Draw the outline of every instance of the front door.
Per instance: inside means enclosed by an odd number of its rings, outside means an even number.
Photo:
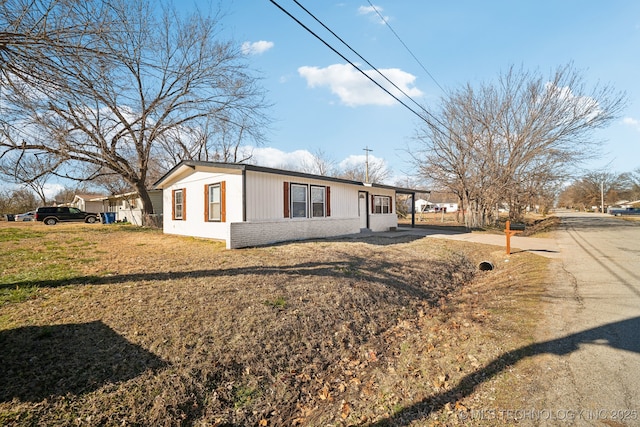
[[[359,207],[360,229],[368,229],[368,209],[367,202],[368,200],[366,192],[359,192]]]

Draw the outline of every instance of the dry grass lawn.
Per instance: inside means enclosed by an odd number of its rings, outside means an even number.
[[[515,254],[506,259],[501,248],[432,239],[370,237],[300,242],[230,251],[217,242],[165,235],[158,231],[118,225],[59,224],[51,228],[38,223],[4,223],[0,228],[0,425],[203,425],[272,426],[379,425],[479,425],[465,416],[471,409],[493,407],[507,399],[518,399],[521,370],[534,369],[510,353],[531,343],[546,278],[546,259],[529,254]],[[479,261],[493,261],[494,271],[478,272]],[[515,364],[522,366],[517,376],[512,372]]]

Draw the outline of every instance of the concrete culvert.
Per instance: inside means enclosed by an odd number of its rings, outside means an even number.
[[[479,270],[482,271],[489,271],[493,270],[494,267],[492,263],[488,261],[481,261],[479,265]]]

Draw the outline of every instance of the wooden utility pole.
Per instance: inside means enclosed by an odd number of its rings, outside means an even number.
[[[365,149],[362,149],[366,152],[365,169],[365,182],[368,183],[369,183],[369,163],[368,159],[369,153],[370,152],[374,150],[368,148],[368,146],[367,145]]]

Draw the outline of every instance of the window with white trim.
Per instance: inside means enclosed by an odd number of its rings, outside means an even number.
[[[218,184],[213,184],[208,186],[208,221],[221,221],[221,186],[218,182]]]
[[[178,189],[173,191],[173,219],[178,220],[182,220],[184,215],[183,216],[184,210],[184,200],[183,189]]]
[[[374,208],[373,213],[380,214],[386,214],[391,213],[391,198],[388,196],[374,196]]]
[[[291,218],[307,218],[307,193],[308,189],[306,185],[295,184],[291,184]]]
[[[311,217],[326,217],[325,201],[326,191],[326,187],[315,186],[311,186]]]

